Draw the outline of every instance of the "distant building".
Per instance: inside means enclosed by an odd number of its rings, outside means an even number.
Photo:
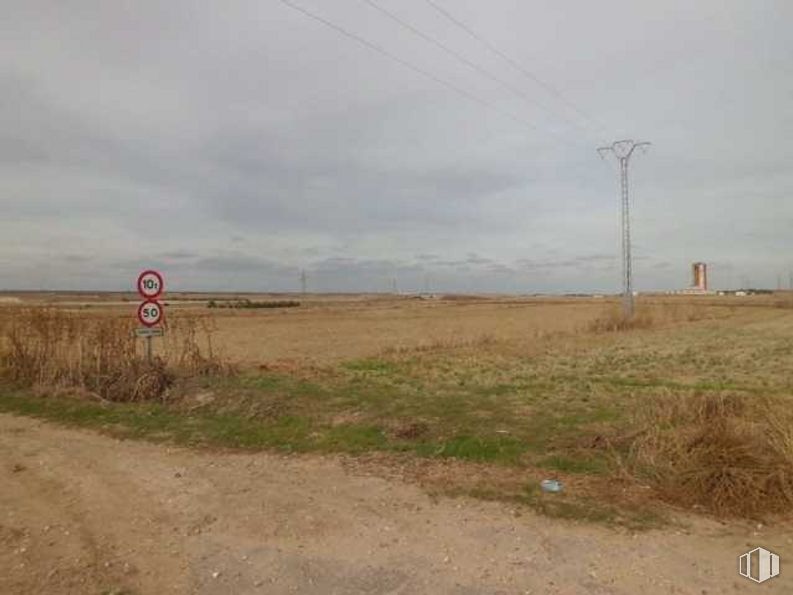
[[[696,262],[692,264],[692,289],[696,289],[704,292],[708,292],[707,268],[707,264],[703,262]]]
[[[705,262],[695,262],[691,264],[692,276],[692,285],[685,289],[673,292],[673,293],[690,295],[705,294],[710,293],[708,288],[707,265]]]

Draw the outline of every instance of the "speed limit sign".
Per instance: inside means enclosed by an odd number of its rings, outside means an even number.
[[[162,275],[157,271],[149,269],[140,273],[137,279],[137,291],[144,299],[137,309],[137,318],[144,328],[136,330],[135,335],[146,339],[146,353],[147,361],[151,364],[153,356],[152,351],[152,336],[162,336],[164,330],[160,327],[153,329],[163,321],[163,305],[156,300],[164,292],[164,283]]]
[[[154,270],[145,270],[139,276],[137,282],[137,288],[140,295],[148,299],[153,299],[161,295],[164,289],[164,284],[162,275],[158,272]]]
[[[156,325],[161,322],[163,314],[162,307],[160,303],[154,300],[145,300],[139,305],[137,314],[139,322],[148,328]]]

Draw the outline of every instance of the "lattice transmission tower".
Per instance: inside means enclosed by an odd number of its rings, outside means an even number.
[[[625,318],[633,317],[634,307],[631,249],[630,212],[628,176],[628,167],[630,159],[636,149],[641,148],[644,152],[651,143],[646,141],[636,141],[627,139],[616,141],[609,146],[597,148],[599,154],[603,159],[608,154],[613,155],[618,161],[620,168],[621,205],[621,227],[622,261],[623,311]]]

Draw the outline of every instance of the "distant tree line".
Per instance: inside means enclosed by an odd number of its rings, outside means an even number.
[[[222,301],[210,300],[207,304],[207,308],[226,308],[249,309],[285,308],[298,307],[302,304],[298,301],[290,300],[262,301],[253,301],[249,299],[242,299],[238,300],[230,300]]]

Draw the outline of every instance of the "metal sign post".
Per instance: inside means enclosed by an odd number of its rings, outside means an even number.
[[[137,318],[144,328],[136,329],[136,336],[146,339],[146,354],[147,362],[151,365],[152,357],[152,338],[156,336],[163,336],[164,330],[159,326],[163,318],[163,306],[157,299],[162,293],[164,289],[164,283],[162,275],[158,272],[153,270],[146,270],[139,275],[137,281],[137,288],[139,293],[144,299],[137,308]]]

